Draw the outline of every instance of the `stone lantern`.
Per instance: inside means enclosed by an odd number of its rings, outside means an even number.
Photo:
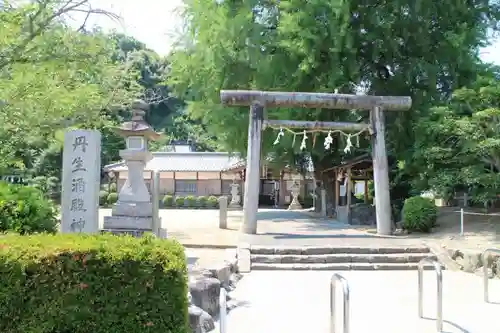
[[[292,200],[288,208],[288,210],[298,210],[302,209],[302,207],[298,199],[300,192],[300,176],[294,176],[293,179],[293,183],[290,189],[291,191],[292,196]]]
[[[231,189],[231,201],[228,207],[230,209],[236,210],[241,208],[240,200],[241,200],[240,192],[239,191],[240,185],[238,184],[236,174],[235,174],[233,178],[233,183],[230,185]]]
[[[125,122],[115,129],[119,134],[125,138],[126,144],[126,149],[120,151],[119,154],[126,163],[128,170],[128,176],[118,195],[118,199],[112,210],[112,216],[108,216],[104,218],[104,229],[116,233],[124,232],[139,235],[146,231],[152,231],[153,215],[153,207],[150,194],[145,183],[144,176],[144,170],[147,162],[152,159],[152,155],[148,150],[148,140],[157,140],[161,135],[155,132],[150,125],[145,122],[144,116],[149,107],[147,103],[139,100],[134,102],[132,106],[132,117],[131,121]]]

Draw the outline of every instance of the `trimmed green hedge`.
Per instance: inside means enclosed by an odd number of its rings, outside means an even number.
[[[409,231],[430,232],[435,225],[437,220],[437,209],[433,200],[419,196],[415,196],[405,200],[402,213],[402,228]]]
[[[164,196],[162,201],[163,201],[164,208],[165,207],[172,207],[174,203],[174,199],[172,195],[168,195],[168,194]]]
[[[175,241],[154,239],[151,235],[136,239],[129,236],[121,237],[110,235],[45,235],[23,236],[8,235],[0,238],[0,333],[127,333],[185,333],[189,331],[188,321],[187,274],[184,251],[181,245]]]
[[[210,196],[207,198],[206,207],[209,208],[217,208],[218,204],[218,198],[215,196]]]

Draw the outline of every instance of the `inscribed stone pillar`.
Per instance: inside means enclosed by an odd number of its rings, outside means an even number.
[[[101,135],[99,131],[91,130],[73,130],[65,133],[64,139],[62,177],[61,230],[64,233],[95,233],[99,232],[99,198],[100,176],[100,161]]]

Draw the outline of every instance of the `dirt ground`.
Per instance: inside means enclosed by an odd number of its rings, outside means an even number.
[[[396,236],[395,238],[402,238],[411,239],[415,241],[420,241],[435,245],[443,248],[476,250],[480,251],[492,247],[500,247],[500,210],[486,212],[482,209],[468,207],[464,209],[463,235],[461,235],[461,207],[438,207],[438,212],[437,227],[433,229],[432,233],[414,233],[407,235]],[[374,234],[376,229],[366,229],[367,232]]]
[[[500,247],[500,210],[485,213],[484,209],[470,208],[468,207],[464,208],[464,233],[462,237],[460,234],[460,207],[439,207],[438,225],[432,233],[425,236],[430,240],[441,243],[442,246],[449,248],[474,249],[484,249],[490,247]]]

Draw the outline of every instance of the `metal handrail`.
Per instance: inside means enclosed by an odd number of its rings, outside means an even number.
[[[350,295],[349,286],[347,281],[344,277],[339,274],[333,274],[330,285],[331,285],[330,304],[331,311],[330,316],[330,333],[336,333],[335,319],[336,289],[336,283],[339,282],[342,284],[343,304],[343,333],[349,333],[350,323],[350,315],[349,317],[350,309]]]
[[[481,257],[482,258],[483,266],[483,275],[484,301],[489,304],[489,285],[488,268],[488,264],[486,256],[491,253],[493,253],[500,254],[500,249],[493,248],[489,248],[489,249],[484,250]]]
[[[441,265],[435,260],[431,258],[424,258],[419,262],[418,267],[418,313],[420,318],[423,318],[423,268],[426,263],[433,265],[436,273],[437,285],[437,306],[436,323],[436,327],[438,332],[443,332],[443,299],[442,272]]]
[[[220,310],[219,317],[219,332],[222,333],[227,333],[227,292],[225,288],[221,286],[220,290],[219,303]]]

